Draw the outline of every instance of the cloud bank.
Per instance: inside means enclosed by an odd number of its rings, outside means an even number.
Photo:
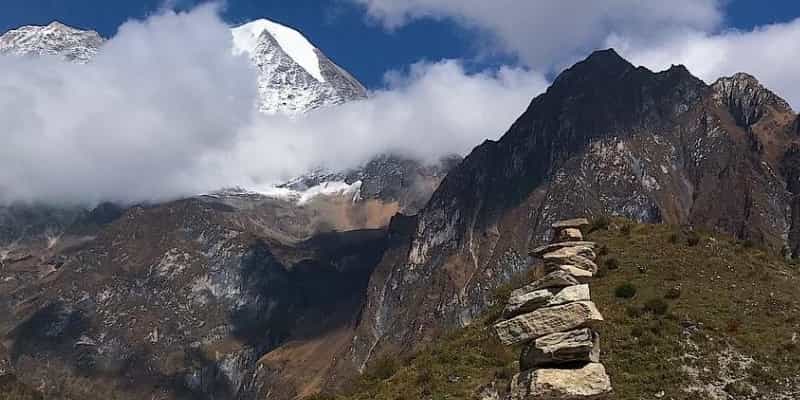
[[[611,0],[599,1],[565,0],[559,1],[533,0],[350,0],[363,7],[369,17],[391,30],[420,18],[448,19],[483,32],[490,38],[490,46],[518,56],[525,65],[552,75],[585,56],[593,49],[615,47],[624,56],[633,62],[659,71],[673,64],[684,63],[695,74],[710,83],[720,77],[742,71],[751,73],[794,105],[800,107],[800,81],[795,77],[800,65],[800,58],[794,56],[800,49],[800,20],[758,27],[750,31],[730,30],[725,25],[725,7],[729,2],[722,0],[679,0],[667,1]]]
[[[185,13],[166,11],[145,20],[125,23],[89,65],[75,65],[48,58],[0,57],[0,139],[0,203],[19,201],[90,204],[102,201],[132,202],[165,200],[234,186],[255,187],[272,184],[320,166],[344,168],[357,166],[376,154],[392,151],[423,159],[433,159],[449,153],[465,153],[484,139],[500,136],[533,97],[545,87],[544,77],[524,69],[504,68],[491,73],[467,74],[457,60],[415,64],[408,70],[387,74],[388,89],[373,93],[368,100],[322,110],[297,119],[259,114],[256,110],[256,74],[248,59],[231,53],[231,34],[213,6],[202,6]]]

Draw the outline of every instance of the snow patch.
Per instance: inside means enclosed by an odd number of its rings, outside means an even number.
[[[266,19],[258,19],[232,29],[234,45],[234,54],[246,53],[253,56],[260,41],[261,36],[265,31],[276,40],[283,51],[319,82],[325,82],[320,67],[320,63],[315,46],[304,36],[299,32],[293,29]]]

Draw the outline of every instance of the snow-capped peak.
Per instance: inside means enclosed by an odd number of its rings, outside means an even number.
[[[28,25],[7,32],[0,37],[0,54],[33,55],[45,55],[60,56],[69,61],[85,63],[89,61],[97,52],[104,40],[97,32],[81,30],[67,26],[55,20],[46,26]]]
[[[239,53],[248,53],[251,57],[255,55],[262,35],[266,32],[274,38],[282,49],[288,55],[319,82],[326,82],[320,67],[320,62],[316,48],[306,37],[296,30],[266,19],[258,19],[232,29],[234,41],[234,52]]]

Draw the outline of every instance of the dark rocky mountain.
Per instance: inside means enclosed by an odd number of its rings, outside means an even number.
[[[797,117],[787,103],[744,73],[707,85],[680,65],[657,73],[630,64],[612,50],[599,51],[560,74],[548,90],[534,99],[526,111],[499,141],[485,141],[450,172],[419,215],[395,220],[406,232],[394,241],[371,277],[366,304],[352,344],[339,358],[340,370],[361,369],[379,354],[414,348],[445,328],[465,325],[491,304],[493,290],[529,265],[525,251],[533,245],[547,241],[551,222],[574,215],[617,215],[641,221],[706,227],[797,254],[800,231],[798,201],[800,154],[795,122]]]
[[[43,234],[28,255],[4,256],[0,277],[0,371],[10,371],[30,387],[78,398],[293,398],[336,389],[381,355],[410,351],[448,328],[469,324],[493,302],[492,291],[529,267],[528,247],[549,239],[548,227],[553,221],[576,215],[618,215],[641,221],[708,227],[796,255],[800,245],[800,147],[797,116],[787,104],[748,75],[738,74],[708,86],[679,65],[658,73],[631,65],[612,50],[600,51],[562,73],[530,106],[499,141],[485,141],[447,174],[422,169],[399,158],[383,157],[355,172],[336,175],[336,180],[361,183],[359,199],[318,198],[303,205],[248,193],[225,193],[124,210],[109,206],[64,219],[56,241]],[[418,176],[434,194],[423,207],[424,197],[407,198],[416,189]],[[323,174],[290,183],[307,188],[332,179]],[[400,210],[420,212],[415,216],[393,215]]]

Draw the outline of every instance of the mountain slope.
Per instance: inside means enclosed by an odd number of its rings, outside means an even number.
[[[602,311],[606,321],[599,325],[601,355],[614,386],[616,400],[655,399],[793,399],[800,395],[800,324],[796,317],[800,309],[795,293],[800,274],[798,267],[763,249],[727,236],[703,232],[693,235],[677,226],[662,224],[638,224],[622,219],[614,219],[608,228],[593,231],[587,238],[599,244],[601,273],[590,284],[592,297]],[[517,371],[518,351],[510,350],[500,344],[490,328],[502,311],[502,305],[491,309],[469,327],[450,332],[411,357],[381,359],[372,364],[341,399],[394,400],[399,392],[410,398],[495,398],[491,394],[504,394],[513,373]],[[532,277],[526,275],[498,291],[495,296],[503,300],[511,289],[528,283]],[[635,288],[632,298],[618,297],[614,292],[622,286]],[[664,314],[653,313],[644,306],[649,303],[667,305]]]
[[[740,238],[765,243],[776,251],[797,246],[797,199],[789,192],[796,189],[798,165],[791,125],[797,116],[772,94],[740,75],[710,87],[678,65],[659,73],[631,65],[612,50],[599,51],[559,75],[547,92],[534,99],[530,106],[499,141],[485,141],[445,178],[429,202],[410,224],[407,235],[396,240],[371,278],[366,306],[351,348],[339,358],[344,370],[361,367],[385,351],[411,349],[446,327],[467,325],[492,303],[491,292],[527,266],[526,251],[532,245],[548,240],[550,223],[575,215],[621,215],[641,221],[704,226],[736,235]]]

